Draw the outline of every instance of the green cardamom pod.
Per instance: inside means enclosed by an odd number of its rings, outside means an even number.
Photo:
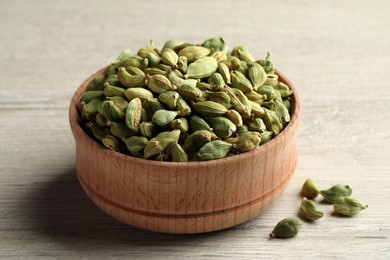
[[[246,77],[244,74],[239,71],[232,71],[231,74],[231,83],[232,87],[240,90],[245,93],[245,92],[249,92],[253,90],[253,87],[251,83]]]
[[[184,48],[178,52],[178,56],[186,56],[189,63],[193,62],[202,58],[203,57],[207,56],[211,51],[210,49],[202,46],[192,45],[193,46],[188,46]]]
[[[275,100],[274,111],[278,118],[279,118],[280,122],[285,123],[290,122],[290,114],[288,110],[284,105],[282,101],[278,100]]]
[[[237,49],[238,53],[239,59],[249,64],[251,64],[255,62],[257,60],[252,56],[254,55],[250,54],[248,50],[242,49]]]
[[[87,85],[86,89],[87,93],[89,91],[96,91],[103,90],[104,88],[105,75],[99,75],[90,81],[91,82]]]
[[[245,152],[250,151],[255,149],[259,146],[261,141],[261,137],[259,132],[249,131],[243,131],[245,132],[240,132],[237,137],[234,137],[223,140],[234,145],[236,145],[232,149],[232,150],[240,152]]]
[[[320,194],[324,197],[325,200],[331,203],[335,203],[334,202],[338,197],[342,197],[349,196],[352,194],[352,189],[349,185],[345,185],[337,184],[326,190],[320,190]]]
[[[125,90],[125,94],[126,98],[130,101],[136,98],[142,99],[140,100],[143,101],[149,98],[153,98],[154,97],[152,92],[149,90],[145,88],[134,87],[136,88],[129,88]]]
[[[334,211],[338,213],[347,216],[353,216],[357,214],[362,210],[366,209],[368,206],[361,203],[357,200],[353,198],[344,196],[340,196],[342,197],[337,197],[334,201]]]
[[[225,82],[221,74],[217,72],[213,73],[208,79],[208,83],[216,87],[223,87],[225,86]]]
[[[163,63],[172,67],[172,68],[176,68],[177,66],[178,60],[179,58],[176,52],[169,48],[165,48],[162,52],[161,57]]]
[[[115,75],[117,74],[117,70],[115,66],[111,64],[109,65],[108,65],[106,69],[104,74],[107,76]]]
[[[172,84],[179,88],[183,86],[183,85],[187,85],[193,87],[193,88],[197,86],[198,80],[194,79],[184,79],[178,76],[176,72],[173,70],[171,71],[170,71],[168,75],[168,79],[170,80]]]
[[[186,75],[187,78],[192,78],[199,79],[211,76],[216,71],[218,67],[218,63],[214,58],[210,57],[203,57],[189,64],[188,67]]]
[[[108,82],[105,82],[104,85],[104,89],[103,91],[104,95],[110,97],[115,96],[119,96],[124,97],[125,95],[125,89],[123,89],[123,88],[110,85]]]
[[[277,116],[274,111],[264,108],[265,114],[263,118],[265,124],[267,128],[267,130],[272,131],[274,132],[275,136],[279,134],[282,131],[283,127],[282,123],[280,122],[278,117]]]
[[[218,71],[221,75],[223,78],[225,83],[227,84],[231,84],[231,82],[230,71],[228,67],[225,63],[221,62],[219,62],[218,65]]]
[[[270,73],[274,71],[273,65],[271,61],[271,58],[270,53],[267,53],[267,55],[265,59],[263,60],[257,60],[256,63],[260,64],[264,69],[266,73]]]
[[[177,142],[180,136],[180,130],[174,130],[170,132],[163,132],[159,134],[154,138],[148,141],[144,149],[144,153],[143,158],[145,158],[146,159],[164,152],[175,142]]]
[[[173,129],[178,129],[183,133],[184,133],[188,132],[189,128],[188,120],[184,117],[179,119],[174,119],[170,124],[170,128]]]
[[[218,159],[226,157],[226,156],[234,145],[224,141],[220,140],[213,140],[215,141],[208,142],[202,146],[198,153],[198,156],[200,160],[209,160]]]
[[[111,121],[121,121],[123,120],[125,116],[125,112],[115,103],[111,100],[107,100],[102,103],[102,113],[104,117]]]
[[[179,93],[178,93],[174,91],[168,91],[163,93],[162,93],[158,96],[158,100],[163,104],[170,109],[175,109],[177,105],[177,102],[180,96]]]
[[[190,130],[194,132],[199,130],[203,130],[212,131],[212,129],[208,123],[202,118],[196,115],[192,115],[190,118],[189,123]]]
[[[206,94],[208,99],[217,103],[221,104],[227,108],[228,109],[232,107],[231,102],[230,104],[231,99],[229,95],[225,92],[221,91],[215,92],[209,91],[205,91]]]
[[[267,77],[265,83],[264,81],[264,85],[269,85],[273,87],[275,87],[277,85],[278,81],[278,75],[276,74],[267,74]]]
[[[115,137],[121,140],[124,138],[135,135],[136,133],[137,132],[133,131],[127,127],[125,123],[119,122],[112,122],[110,128],[111,134]]]
[[[228,47],[225,41],[222,37],[214,37],[209,39],[208,39],[203,42],[202,45],[203,46],[207,48],[213,49],[215,51],[223,51],[227,50]]]
[[[179,97],[178,101],[177,99],[176,109],[180,114],[183,117],[189,116],[191,114],[192,110],[190,106],[188,104],[183,98]]]
[[[313,220],[311,221],[317,220],[323,217],[323,212],[319,210],[317,206],[314,201],[310,200],[309,200],[305,197],[304,197],[301,203],[300,210],[301,215],[308,219],[309,220]]]
[[[302,187],[301,193],[304,197],[313,198],[317,197],[319,193],[319,190],[317,185],[312,179],[308,178],[304,183]]]
[[[177,88],[177,92],[179,93],[181,97],[187,101],[198,101],[203,95],[202,91],[198,88],[194,86],[185,84]]]
[[[131,136],[131,137],[123,139],[123,143],[124,142],[126,146],[128,151],[134,156],[136,155],[140,155],[144,149],[148,141],[149,140],[145,137],[141,136]]]
[[[254,91],[252,91],[244,93],[245,95],[248,99],[249,100],[254,102],[260,105],[263,103],[265,98],[264,95],[261,95]]]
[[[147,58],[149,62],[148,63],[149,66],[154,67],[158,66],[160,63],[162,59],[161,58],[157,53],[153,52],[149,52],[146,54],[146,58]]]
[[[172,162],[188,162],[188,156],[182,147],[176,142],[175,141],[171,149]]]
[[[159,126],[165,126],[171,123],[179,113],[178,111],[171,111],[163,109],[156,111],[152,117],[152,122]]]
[[[129,102],[126,110],[125,121],[127,127],[134,131],[138,131],[138,126],[141,121],[141,117],[142,103],[140,99],[138,98],[134,98]]]
[[[105,79],[104,83],[107,83],[112,86],[121,87],[123,88],[122,84],[120,82],[116,73],[111,75],[110,75]],[[104,86],[103,87],[104,89]]]
[[[104,94],[102,90],[93,90],[91,91],[87,91],[83,93],[80,97],[80,102],[89,103],[92,99],[101,98],[105,95]]]
[[[212,139],[212,135],[210,131],[204,130],[197,130],[191,134],[186,138],[182,147],[187,153],[188,154],[196,152],[198,152],[201,147],[206,143],[211,141]]]
[[[274,88],[276,90],[280,93],[281,97],[285,98],[291,95],[292,95],[293,91],[285,84],[281,82],[278,82]]]
[[[215,88],[216,87],[208,83],[204,82],[201,82],[201,81],[197,83],[196,86],[199,89],[203,91],[219,91]]]
[[[152,138],[154,135],[155,129],[155,125],[151,122],[141,122],[139,125],[139,130],[141,135],[147,138]]]
[[[132,66],[133,67],[142,68],[147,67],[143,58],[137,55],[134,55],[134,56],[118,61],[113,62],[112,64],[115,68],[126,67]]]
[[[263,68],[260,64],[256,63],[254,63],[249,67],[248,72],[248,76],[255,90],[264,84],[266,80],[267,76],[267,75]]]
[[[83,106],[81,115],[84,121],[93,121],[95,117],[98,112],[98,108],[101,104],[103,102],[99,99],[93,99],[87,103]]]
[[[128,101],[124,98],[119,96],[115,96],[111,97],[107,97],[106,100],[110,100],[122,110],[125,111],[128,105]]]
[[[285,218],[277,223],[270,235],[271,238],[277,237],[275,238],[288,238],[296,236],[300,230],[302,223],[298,218]]]
[[[115,62],[119,62],[130,58],[134,56],[133,52],[130,50],[126,49],[124,50],[120,53],[115,61]]]
[[[249,122],[248,126],[249,130],[256,131],[260,133],[261,133],[267,130],[265,123],[264,125],[264,121],[260,118],[255,118]]]
[[[145,75],[133,75],[128,72],[124,67],[119,67],[117,75],[118,75],[118,79],[122,85],[126,87],[126,88],[135,87],[140,87],[144,86],[146,77]]]
[[[251,107],[248,99],[241,90],[233,88],[227,88],[227,94],[229,95],[231,99],[231,103],[236,110],[245,118],[249,118],[251,114]]]
[[[234,125],[238,127],[239,126],[243,125],[243,120],[241,115],[238,111],[230,109],[231,110],[228,110],[224,116],[230,120],[230,121],[234,123]]]
[[[167,75],[167,72],[156,67],[149,67],[144,69],[144,73],[149,76],[156,75]]]
[[[274,98],[275,94],[275,90],[272,86],[268,85],[262,85],[256,89],[256,92],[266,98],[264,99],[267,100],[272,100]]]
[[[160,94],[168,91],[175,90],[176,87],[174,87],[167,77],[163,75],[157,75],[148,76],[147,79],[147,85],[150,90],[155,93]]]
[[[247,125],[244,124],[240,126],[237,126],[237,131],[236,131],[238,134],[249,131],[249,129]]]
[[[196,111],[203,115],[208,116],[213,116],[222,115],[226,113],[227,112],[227,108],[220,104],[212,101],[202,101],[194,104],[193,107]]]
[[[214,133],[218,136],[222,138],[229,138],[235,131],[236,133],[236,126],[232,121],[227,118],[220,116],[216,116],[214,117],[207,117],[206,121],[208,122],[213,129]]]
[[[178,68],[182,73],[186,73],[188,68],[188,60],[186,56],[180,56],[177,63],[178,67]]]
[[[105,147],[115,151],[119,151],[119,143],[117,139],[114,136],[110,135],[106,135],[102,140],[102,142]]]
[[[274,137],[274,133],[271,131],[265,131],[261,133],[260,132],[261,137],[261,141],[260,145],[262,145],[268,142]]]
[[[222,63],[224,63],[229,69],[231,71],[238,70],[240,68],[241,64],[241,60],[240,60],[236,57],[229,57],[225,60],[219,62]]]
[[[111,126],[112,122],[106,119],[102,114],[98,113],[97,113],[95,117],[95,121],[98,127],[102,127]]]
[[[173,49],[177,46],[181,45],[185,42],[183,42],[180,40],[175,39],[171,39],[171,40],[166,41],[163,46],[163,50],[167,48],[172,49]]]

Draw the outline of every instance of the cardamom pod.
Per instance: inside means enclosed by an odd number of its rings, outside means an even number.
[[[152,119],[153,123],[154,123],[159,126],[165,126],[171,123],[174,119],[179,113],[178,111],[171,111],[163,109],[156,111],[153,115]]]
[[[248,99],[241,90],[227,87],[227,93],[230,97],[231,99],[231,103],[236,110],[245,118],[249,118],[251,114],[251,107]]]
[[[261,136],[261,141],[260,145],[262,145],[268,142],[274,137],[274,133],[271,131],[265,131],[260,134]]]
[[[263,60],[257,60],[256,63],[260,64],[264,69],[266,73],[270,73],[274,71],[273,65],[271,61],[271,58],[270,53],[267,53],[267,55],[265,59]]]
[[[146,77],[145,75],[132,75],[123,67],[119,67],[117,75],[118,75],[118,79],[122,85],[126,87],[126,88],[135,87],[140,87],[144,86]]]
[[[213,101],[202,101],[194,104],[193,107],[196,111],[203,115],[208,116],[213,116],[222,115],[226,113],[227,112],[227,108],[220,104]]]
[[[121,121],[123,120],[125,116],[125,112],[115,103],[111,100],[107,100],[102,102],[102,112],[103,116],[111,121]]]
[[[317,220],[323,217],[323,212],[318,209],[317,206],[314,201],[310,200],[309,200],[305,197],[304,197],[301,203],[300,210],[301,215],[308,219],[309,220],[313,220],[311,221]]]
[[[177,105],[177,102],[180,97],[179,93],[178,93],[174,91],[168,91],[163,93],[162,93],[158,96],[158,100],[163,104],[170,109],[175,109]]]
[[[237,70],[239,69],[241,65],[241,61],[236,57],[229,57],[225,60],[219,62],[222,63],[224,63],[229,69],[230,71]]]
[[[208,79],[208,83],[216,87],[223,87],[225,86],[225,82],[221,74],[217,72],[213,73]]]
[[[141,135],[147,138],[152,138],[154,135],[155,129],[155,125],[151,122],[141,122],[139,125],[139,130]]]
[[[172,68],[176,68],[177,66],[178,60],[179,58],[176,52],[169,48],[165,48],[162,52],[161,57],[163,63],[172,67]]]
[[[265,83],[264,81],[264,85],[269,85],[273,87],[275,87],[277,85],[278,81],[278,75],[276,74],[267,74],[267,77]]]
[[[176,108],[176,109],[180,114],[182,117],[189,116],[191,114],[192,110],[190,106],[188,104],[183,98],[179,97],[177,101]]]
[[[97,76],[91,80],[89,84],[87,85],[86,89],[87,93],[89,91],[94,91],[103,90],[104,88],[105,75],[99,75]]]
[[[234,125],[238,127],[239,126],[243,125],[243,120],[241,115],[238,111],[230,109],[229,109],[224,116],[230,120],[230,121],[234,123]]]
[[[302,187],[302,189],[301,193],[304,197],[313,198],[317,197],[319,193],[319,190],[317,185],[312,179],[308,178],[304,183]]]
[[[272,100],[274,98],[275,94],[275,90],[272,86],[268,85],[262,85],[256,89],[256,92],[266,98],[264,99],[267,100]]]
[[[255,118],[249,122],[248,126],[249,130],[253,131],[257,131],[257,132],[261,133],[265,131],[266,131],[266,126],[261,118]]]
[[[191,153],[199,151],[200,148],[206,143],[211,141],[212,136],[210,131],[204,130],[197,130],[191,134],[186,138],[182,147],[188,154]]]
[[[194,132],[199,130],[203,130],[212,131],[212,129],[208,123],[202,118],[196,115],[192,115],[190,118],[189,123],[190,130]]]
[[[96,126],[94,123],[90,122],[89,122],[85,124],[85,126],[86,128],[92,131],[93,136],[100,141],[106,136],[111,134],[110,130],[109,128],[101,127]]]
[[[188,122],[186,118],[182,118],[178,119],[174,119],[170,124],[170,128],[173,129],[178,129],[183,133],[184,133],[188,132],[189,128]]]
[[[288,238],[296,236],[300,230],[302,225],[302,222],[297,218],[285,218],[278,222],[271,233],[270,232],[270,237],[272,238],[276,237],[277,238]]]
[[[114,136],[110,135],[106,135],[102,140],[103,145],[108,148],[115,151],[119,151],[119,143],[117,139]]]
[[[121,140],[124,138],[132,136],[136,134],[136,132],[128,128],[125,123],[119,122],[112,122],[110,128],[111,134],[115,137]]]
[[[177,46],[181,45],[185,42],[183,42],[180,40],[175,39],[171,39],[171,40],[166,41],[163,46],[163,50],[167,48],[172,49],[173,49]]]
[[[147,76],[147,85],[150,90],[155,93],[159,94],[176,89],[176,87],[174,87],[167,77],[163,75],[155,74],[157,75]]]
[[[186,56],[180,56],[177,63],[178,68],[182,73],[186,73],[188,68],[188,60]]]
[[[209,160],[218,159],[226,157],[226,156],[233,146],[233,145],[227,142],[220,140],[213,140],[215,141],[208,142],[202,146],[198,153],[198,156],[200,160]]]
[[[104,83],[107,83],[112,86],[121,87],[123,88],[122,84],[120,82],[116,73],[115,71],[115,74],[110,75],[106,77]],[[104,90],[104,85],[103,88]]]
[[[337,197],[334,201],[334,211],[338,213],[347,216],[353,216],[357,214],[362,210],[366,209],[368,206],[361,203],[357,200],[353,198],[345,196],[340,196],[342,197]]]
[[[226,51],[227,49],[227,45],[222,37],[214,37],[209,39],[208,39],[203,42],[202,45],[203,46],[214,50],[215,51]]]
[[[157,53],[153,52],[149,52],[146,54],[146,58],[147,58],[149,62],[149,66],[155,67],[159,65],[162,60],[160,56]]]
[[[223,78],[225,83],[227,84],[231,84],[231,82],[230,71],[228,67],[225,63],[221,62],[219,62],[218,65],[218,71],[221,75]]]
[[[240,90],[245,93],[245,92],[249,92],[253,90],[253,87],[251,83],[246,77],[244,74],[239,71],[232,71],[231,74],[231,83],[232,87]]]
[[[180,130],[174,130],[170,132],[163,132],[159,134],[155,137],[148,141],[144,149],[144,153],[143,158],[147,159],[151,157],[165,152],[167,148],[169,148],[173,143],[178,141],[180,134]]]
[[[178,142],[174,142],[172,147],[171,150],[172,161],[175,162],[188,162],[188,156],[184,150],[180,145]]]
[[[123,139],[123,143],[124,142],[126,146],[128,151],[134,156],[141,157],[141,154],[145,147],[148,141],[149,140],[145,137],[141,136],[131,136],[131,137]]]
[[[320,194],[324,197],[325,200],[331,203],[335,203],[334,202],[338,197],[342,197],[349,196],[352,194],[352,189],[349,185],[345,185],[337,184],[326,190],[320,190]]]
[[[279,134],[282,131],[283,127],[282,123],[280,122],[278,117],[277,116],[274,111],[264,108],[265,114],[263,118],[265,124],[267,128],[267,130],[272,131],[274,132],[275,136]]]
[[[260,133],[259,132],[249,131],[244,131],[239,133],[237,137],[230,138],[223,140],[227,142],[236,145],[232,149],[232,150],[240,152],[245,152],[250,151],[256,148],[260,145],[261,139]]]
[[[137,131],[139,123],[141,122],[141,117],[142,103],[140,99],[138,98],[133,98],[128,104],[126,111],[125,124],[126,122],[127,127],[134,131]]]
[[[83,93],[80,97],[80,102],[89,103],[92,99],[101,98],[105,95],[104,94],[102,90],[90,90],[92,91],[87,91]]]
[[[104,95],[109,97],[118,96],[124,97],[125,95],[125,89],[123,89],[123,88],[110,85],[108,82],[105,82],[104,84],[104,88],[103,93]]]
[[[274,88],[276,90],[280,93],[281,97],[285,98],[291,95],[292,95],[293,91],[285,84],[281,82],[278,82]]]
[[[254,91],[252,91],[244,93],[245,95],[249,100],[254,102],[260,105],[264,102],[265,98],[263,95],[261,95]]]
[[[210,49],[202,46],[191,45],[193,46],[188,46],[184,48],[178,52],[178,56],[186,56],[189,63],[193,62],[202,58],[208,55],[211,51]]]
[[[206,121],[208,122],[213,129],[214,133],[216,133],[219,137],[224,138],[229,138],[235,131],[236,133],[236,126],[232,121],[227,118],[220,116],[217,116],[213,117],[207,117]]]
[[[130,101],[136,98],[142,99],[140,100],[143,101],[149,98],[153,98],[154,97],[152,92],[149,90],[145,88],[133,87],[135,88],[129,88],[125,90],[125,94],[126,98]]]
[[[248,72],[248,76],[255,90],[257,89],[265,83],[267,76],[267,75],[263,68],[260,64],[256,63],[254,63],[249,67]]]
[[[208,99],[215,102],[220,104],[224,106],[228,109],[232,107],[231,102],[230,104],[231,99],[229,95],[226,92],[222,91],[215,92],[211,91],[205,91],[206,94]]]
[[[203,57],[189,64],[188,67],[186,75],[187,78],[192,78],[199,79],[211,76],[216,71],[218,67],[218,63],[214,58],[210,57]]]

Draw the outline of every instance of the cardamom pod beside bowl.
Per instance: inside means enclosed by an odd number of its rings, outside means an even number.
[[[270,206],[286,187],[294,173],[297,161],[297,153],[296,134],[300,118],[301,104],[296,88],[283,74],[275,69],[275,73],[279,76],[279,81],[289,86],[293,92],[291,100],[291,120],[279,135],[268,142],[251,151],[215,160],[195,162],[162,162],[134,157],[108,149],[96,141],[85,132],[82,125],[80,99],[90,82],[98,76],[104,74],[106,67],[91,76],[81,85],[72,98],[69,110],[70,126],[76,142],[76,172],[83,189],[95,204],[108,214],[121,221],[140,228],[164,233],[204,233],[228,228],[245,222],[259,215]],[[115,147],[115,139],[105,139],[106,145]],[[110,88],[106,91],[115,91],[115,88]],[[137,146],[136,141],[129,145]],[[112,114],[112,117],[124,115]],[[86,96],[81,99],[91,98]],[[180,159],[180,153],[176,156]]]

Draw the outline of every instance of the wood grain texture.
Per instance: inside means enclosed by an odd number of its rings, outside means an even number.
[[[105,67],[89,77],[80,87],[72,98],[69,110],[70,125],[76,142],[76,170],[80,183],[90,198],[108,214],[124,222],[143,229],[167,233],[187,234],[202,233],[225,229],[245,222],[256,217],[270,206],[286,187],[294,174],[297,162],[297,150],[296,135],[299,123],[301,111],[301,104],[298,92],[294,85],[286,77],[276,70],[280,81],[288,85],[293,91],[291,102],[291,120],[282,133],[266,144],[253,151],[230,157],[212,161],[183,163],[159,162],[127,156],[107,149],[87,135],[82,128],[80,116],[81,106],[79,99],[93,78],[104,73]]]
[[[388,13],[390,4],[387,0],[371,1],[244,1],[163,1],[24,1],[1,0],[0,6],[0,258],[5,259],[220,259],[287,259],[294,258],[345,259],[390,259],[390,185],[389,181],[390,125],[390,84],[388,76],[390,69],[390,21]],[[243,44],[257,57],[263,57],[269,50],[276,66],[288,76],[297,87],[302,99],[302,116],[297,138],[298,144],[298,163],[295,175],[286,190],[272,206],[257,218],[233,228],[201,235],[169,235],[140,230],[121,223],[104,213],[90,201],[78,182],[75,172],[75,145],[68,121],[68,106],[74,91],[88,75],[112,61],[123,48],[135,50],[153,38],[160,47],[167,38],[180,38],[194,43],[215,35],[223,35],[231,47]],[[280,219],[296,215],[300,202],[299,189],[307,177],[315,179],[322,189],[337,183],[352,185],[354,197],[368,204],[369,208],[353,218],[342,218],[332,215],[332,207],[316,199],[324,213],[324,218],[314,223],[305,223],[297,237],[287,240],[268,240],[268,234]]]

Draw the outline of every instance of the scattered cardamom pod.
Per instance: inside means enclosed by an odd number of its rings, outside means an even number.
[[[317,197],[319,193],[319,190],[317,185],[312,179],[308,178],[304,183],[302,187],[301,193],[304,197],[313,198]]]
[[[333,202],[339,197],[350,196],[352,193],[352,189],[349,185],[345,185],[337,184],[326,190],[320,190],[320,194],[324,197],[325,200],[331,203],[335,203]]]
[[[309,200],[305,197],[304,197],[301,204],[300,208],[300,212],[302,215],[303,216],[309,220],[317,220],[323,217],[323,212],[318,209],[317,206],[314,201],[310,200]]]
[[[269,236],[272,238],[288,238],[296,236],[300,230],[302,223],[298,218],[285,218],[278,222]]]
[[[338,213],[347,216],[353,216],[357,214],[362,210],[366,209],[368,206],[361,203],[357,200],[353,198],[345,196],[340,196],[342,197],[337,197],[334,201],[334,211]]]

